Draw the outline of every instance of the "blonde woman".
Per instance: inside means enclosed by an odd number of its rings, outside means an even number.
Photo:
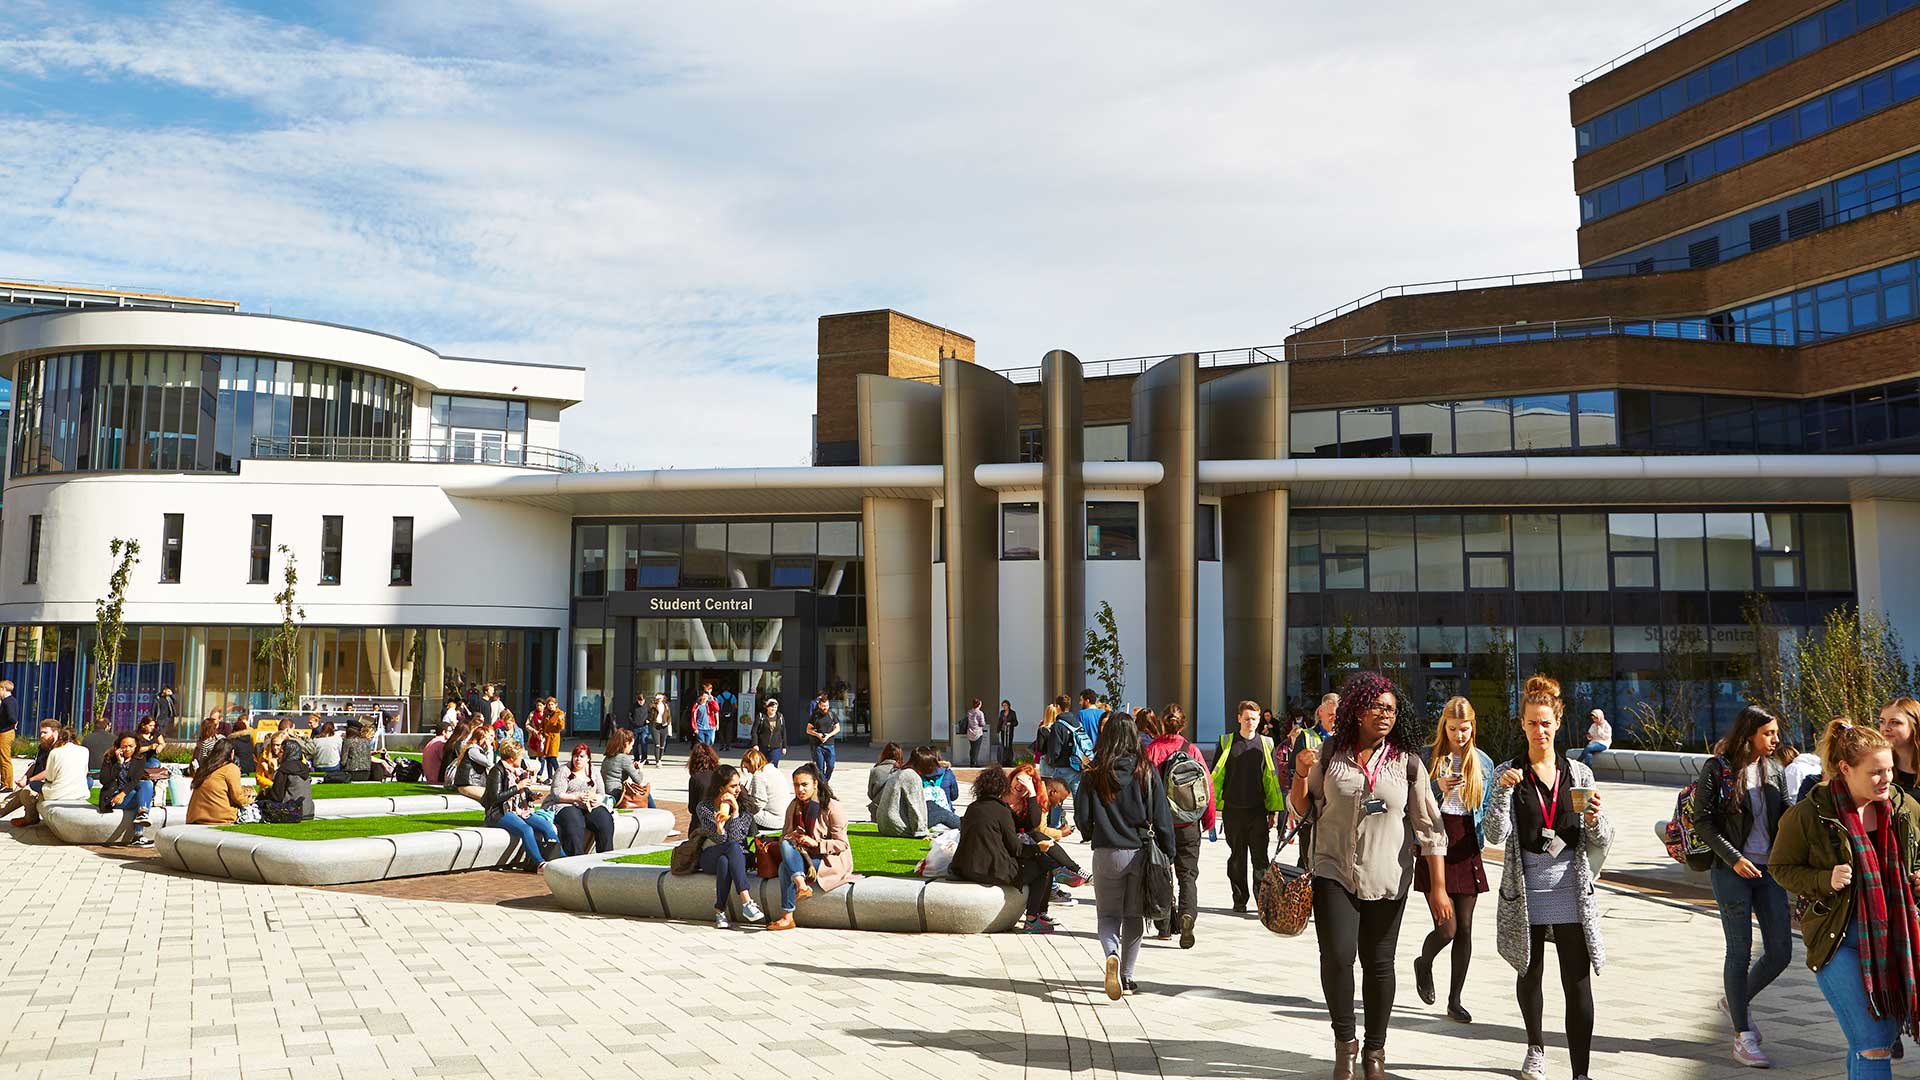
[[[1894,783],[1911,796],[1916,792],[1916,781],[1920,779],[1920,703],[1909,697],[1897,697],[1883,706],[1878,715],[1878,728],[1891,746],[1894,762]]]
[[[1439,801],[1448,847],[1444,859],[1444,880],[1438,883],[1451,898],[1454,916],[1450,922],[1435,924],[1414,963],[1416,989],[1423,1002],[1430,1005],[1437,999],[1432,963],[1441,951],[1451,942],[1448,1018],[1460,1024],[1473,1022],[1461,999],[1472,955],[1471,929],[1476,900],[1490,888],[1483,861],[1484,823],[1496,790],[1491,757],[1477,748],[1476,714],[1467,698],[1455,696],[1445,704],[1430,747],[1429,767],[1433,796]],[[1415,865],[1415,889],[1429,894],[1436,885],[1425,861]]]

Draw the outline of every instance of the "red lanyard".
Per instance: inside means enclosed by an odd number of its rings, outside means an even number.
[[[1365,793],[1368,798],[1372,796],[1376,780],[1387,752],[1387,746],[1383,743],[1376,748],[1371,760],[1371,766],[1365,765],[1360,766],[1366,783]]]
[[[1557,815],[1559,796],[1558,784],[1560,773],[1557,767],[1551,784],[1552,794],[1552,802],[1548,803],[1545,797],[1541,796],[1536,789],[1534,793],[1540,804],[1544,817],[1543,832],[1552,832]]]

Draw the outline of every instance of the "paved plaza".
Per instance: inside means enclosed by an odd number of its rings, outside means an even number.
[[[1320,1000],[1314,934],[1283,940],[1228,909],[1224,843],[1204,844],[1199,942],[1191,952],[1148,941],[1138,966],[1142,994],[1110,1003],[1101,991],[1090,887],[1054,936],[910,936],[806,930],[777,934],[574,914],[553,909],[532,877],[491,872],[434,880],[433,899],[204,880],[167,872],[149,857],[47,844],[0,828],[0,875],[12,888],[12,933],[0,962],[0,1005],[14,1020],[0,1044],[0,1077],[166,1078],[593,1077],[1326,1077],[1332,1043]],[[1719,923],[1665,867],[1648,825],[1672,806],[1672,789],[1606,786],[1622,843],[1608,869],[1625,876],[1600,902],[1611,963],[1597,982],[1596,1078],[1703,1078],[1739,1075],[1716,1006],[1723,949]],[[1409,962],[1430,922],[1416,897],[1401,935],[1401,986],[1388,1057],[1395,1077],[1515,1076],[1524,1041],[1511,970],[1495,953],[1492,897],[1480,905],[1467,1003],[1478,1022],[1458,1027],[1414,996]],[[1841,1076],[1840,1034],[1799,954],[1786,975],[1755,1004],[1779,1077]],[[1568,1077],[1553,975],[1547,989],[1551,1076]],[[844,763],[835,779],[843,792],[864,792],[864,764]],[[656,777],[662,792],[685,777],[672,760]]]

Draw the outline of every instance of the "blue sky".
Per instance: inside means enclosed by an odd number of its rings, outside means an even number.
[[[814,318],[828,312],[891,306],[975,336],[984,364],[1022,367],[1059,346],[1086,359],[1276,343],[1294,322],[1388,284],[1574,265],[1567,94],[1577,74],[1695,12],[1669,0],[1606,16],[1593,7],[1487,0],[1432,4],[669,4],[548,2],[220,4],[15,1],[0,44],[0,277],[86,281],[240,299],[246,308],[368,326],[455,353],[588,366],[590,401],[565,413],[566,446],[608,466],[803,464],[813,397]]]

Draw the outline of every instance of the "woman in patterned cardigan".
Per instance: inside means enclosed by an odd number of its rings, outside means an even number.
[[[1556,680],[1537,675],[1528,681],[1521,705],[1526,753],[1500,768],[1500,786],[1484,825],[1487,842],[1506,844],[1497,904],[1498,952],[1519,972],[1518,996],[1530,1043],[1519,1074],[1525,1080],[1545,1080],[1546,1057],[1542,1030],[1544,945],[1550,934],[1555,944],[1566,1001],[1567,1031],[1573,1075],[1587,1077],[1594,1019],[1591,976],[1603,968],[1605,960],[1593,884],[1613,839],[1588,767],[1555,752],[1555,741],[1564,707]]]

